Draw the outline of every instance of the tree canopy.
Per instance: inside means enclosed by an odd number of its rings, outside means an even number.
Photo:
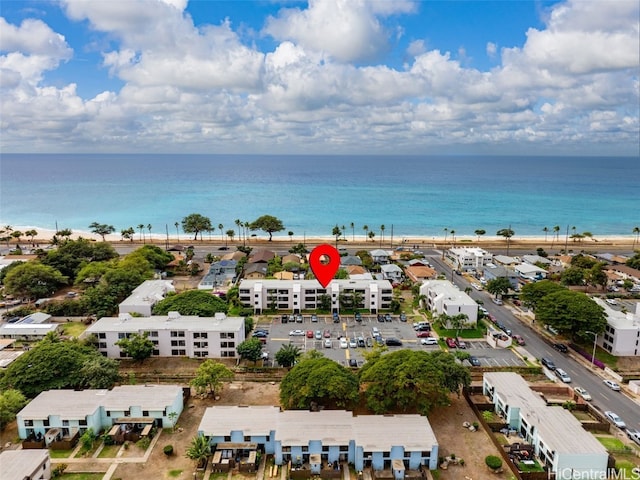
[[[5,277],[3,282],[7,293],[20,297],[33,298],[40,298],[49,296],[62,286],[68,282],[68,278],[52,267],[35,262],[26,262],[10,270]]]
[[[281,383],[280,392],[280,399],[283,406],[289,409],[309,409],[313,403],[331,408],[345,408],[353,406],[358,399],[358,381],[356,376],[348,369],[315,351],[311,351],[307,354],[286,374]]]
[[[259,338],[251,338],[246,340],[239,344],[236,348],[238,353],[240,357],[253,362],[257,362],[262,356],[262,343]]]
[[[224,365],[211,359],[206,359],[198,368],[196,372],[195,378],[191,381],[191,385],[195,387],[198,393],[203,393],[207,392],[215,396],[216,391],[222,386],[224,380],[229,380],[234,377],[234,373]]]
[[[134,359],[135,361],[142,362],[151,356],[154,349],[154,344],[148,337],[148,335],[142,335],[137,333],[133,333],[128,337],[122,338],[115,343],[127,357]]]
[[[456,362],[454,355],[441,351],[431,352],[407,350],[400,350],[382,355],[381,352],[370,356],[361,370],[360,379],[363,388],[367,406],[375,413],[410,412],[415,411],[426,416],[434,406],[449,404],[449,393],[459,393],[460,388],[470,384],[470,375],[468,369]]]
[[[69,240],[59,245],[57,249],[49,251],[40,258],[41,263],[51,266],[59,271],[73,283],[78,273],[84,265],[90,262],[99,262],[119,258],[118,254],[110,244],[105,242],[91,242],[85,239],[80,239],[76,240]]]
[[[61,341],[54,335],[49,335],[29,350],[25,352],[8,366],[0,380],[0,389],[16,388],[28,397],[33,398],[44,390],[71,388],[110,388],[118,377],[117,362],[104,362],[102,356],[97,350],[78,341]],[[94,377],[95,370],[88,366],[99,361],[103,367],[101,377]]]
[[[203,290],[190,290],[177,294],[170,294],[154,306],[153,311],[153,315],[167,315],[169,311],[176,311],[185,316],[190,315],[204,317],[214,317],[216,312],[227,312],[227,303],[219,297]]]
[[[629,258],[626,262],[625,264],[630,267],[636,269],[640,270],[640,252],[636,252],[633,257]]]
[[[488,281],[486,287],[486,291],[497,297],[498,295],[503,294],[501,295],[507,294],[511,287],[511,283],[507,277],[499,277]]]
[[[551,325],[559,331],[568,334],[574,339],[586,331],[591,331],[595,333],[602,333],[606,325],[606,316],[603,308],[584,293],[572,291],[567,289],[563,289],[546,295],[538,301],[536,309],[536,319],[545,324]]]
[[[276,353],[275,358],[279,365],[287,368],[293,366],[297,361],[300,357],[302,353],[300,347],[291,343],[287,343],[289,344],[282,345]]]
[[[565,288],[550,280],[543,280],[536,282],[532,282],[524,285],[521,290],[520,297],[524,304],[535,311],[541,299],[550,294],[565,289]]]
[[[27,399],[19,390],[13,389],[9,389],[0,393],[0,430],[2,430],[7,424],[15,419],[16,415],[27,403]]]
[[[97,222],[93,222],[89,227],[91,230],[91,232],[96,234],[101,235],[103,243],[105,240],[105,236],[115,232],[115,229],[113,225],[101,224]]]
[[[212,230],[212,225],[211,220],[207,217],[197,213],[193,213],[188,215],[182,219],[182,228],[185,233],[194,233],[194,240],[197,240],[198,234],[204,232]]]
[[[249,226],[250,230],[263,230],[269,234],[269,241],[272,241],[272,234],[275,232],[283,231],[284,227],[282,221],[276,217],[269,215],[263,215],[258,218],[252,222]]]

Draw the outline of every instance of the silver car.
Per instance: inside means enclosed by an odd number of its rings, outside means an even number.
[[[615,413],[611,411],[605,411],[604,414],[615,426],[621,429],[625,429],[626,425],[624,421]]]

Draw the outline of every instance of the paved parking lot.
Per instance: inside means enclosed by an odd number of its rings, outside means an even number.
[[[334,323],[330,315],[319,315],[314,323],[309,315],[304,315],[301,322],[292,322],[282,323],[281,315],[260,318],[255,328],[260,328],[270,331],[264,349],[269,352],[269,361],[274,362],[275,353],[284,345],[290,343],[299,346],[302,351],[318,350],[327,357],[347,366],[350,359],[356,359],[360,367],[364,361],[363,353],[371,349],[374,343],[373,331],[376,327],[383,339],[394,337],[402,341],[402,346],[394,346],[388,347],[390,351],[403,348],[434,351],[440,348],[438,345],[422,346],[413,328],[413,319],[410,315],[407,322],[401,322],[398,316],[393,316],[391,321],[380,322],[375,315],[363,315],[361,322],[356,322],[353,316],[341,316],[339,323]],[[527,364],[510,350],[492,349],[487,342],[480,340],[472,340],[467,342],[469,346],[465,351],[477,357],[483,366],[524,366]],[[340,338],[360,338],[365,341],[365,347],[340,348]],[[299,330],[298,335],[289,335],[294,330]],[[331,347],[325,346],[326,339],[330,340]],[[318,330],[322,338],[315,338]],[[311,332],[312,339],[307,337],[307,332]]]

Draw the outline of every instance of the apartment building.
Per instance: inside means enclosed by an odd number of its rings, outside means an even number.
[[[340,299],[348,297],[356,302],[358,309],[366,309],[373,313],[390,309],[393,296],[392,284],[387,280],[357,280],[353,279],[343,280],[334,280],[324,289],[317,280],[263,280],[241,280],[239,287],[239,300],[247,308],[252,308],[257,314],[267,310],[284,310],[299,313],[303,310],[313,310],[321,307],[323,299],[328,295],[332,311],[340,312]]]
[[[465,271],[476,270],[481,270],[486,264],[491,262],[493,255],[490,253],[478,247],[454,247],[446,251],[446,255],[453,264],[455,268]]]
[[[165,298],[168,292],[176,292],[172,281],[168,280],[146,280],[136,288],[133,291],[130,296],[121,302],[119,306],[119,313],[134,313],[145,316],[151,316],[152,310],[156,303]]]
[[[608,303],[599,298],[592,299],[601,306],[602,306],[605,312],[607,322],[604,333],[598,336],[597,344],[604,349],[613,355],[618,356],[640,356],[640,302],[636,304],[636,308],[635,312],[624,312],[611,308]]]
[[[48,450],[41,449],[27,450],[21,449],[19,450],[8,450],[0,452],[0,468],[3,480],[50,480],[52,476],[51,462]]]
[[[217,358],[236,357],[236,347],[245,340],[244,319],[240,317],[228,317],[223,313],[218,313],[213,317],[182,316],[177,312],[169,312],[169,315],[145,317],[133,317],[128,314],[121,314],[117,317],[103,317],[87,329],[83,336],[94,334],[98,340],[98,349],[104,355],[110,358],[125,358],[125,354],[116,343],[120,339],[129,337],[132,333],[145,334],[154,344],[153,356],[162,357]]]
[[[478,313],[478,305],[470,296],[458,289],[459,288],[448,280],[425,280],[420,287],[420,295],[425,297],[426,308],[430,310],[435,314],[444,314],[450,316],[455,316],[461,314],[466,314],[468,319],[465,325],[472,326],[477,323]]]

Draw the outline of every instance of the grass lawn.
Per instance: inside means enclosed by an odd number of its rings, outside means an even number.
[[[518,462],[518,467],[521,472],[543,472],[544,470],[542,466],[535,460],[533,461],[536,462],[532,465],[527,465],[522,462]]]
[[[180,476],[183,471],[182,469],[173,469],[175,470],[171,470],[168,472],[169,476],[175,478]]]
[[[104,473],[66,473],[56,478],[63,480],[100,480],[104,477]]]
[[[588,412],[584,411],[579,411],[575,410],[571,412],[578,420],[583,421],[593,421],[595,420]]]
[[[114,458],[121,447],[121,445],[106,445],[101,451],[98,455],[98,458]]]
[[[66,322],[61,324],[62,335],[74,337],[79,337],[79,335],[85,331],[88,326],[80,322]]]
[[[624,472],[624,475],[620,474],[617,478],[627,478],[631,479],[633,474],[637,475],[637,467],[638,463],[635,461],[626,459],[618,459],[616,455],[616,460],[615,467],[622,472]]]
[[[610,452],[631,451],[631,448],[623,443],[622,441],[614,437],[596,436],[597,440]]]
[[[473,329],[461,329],[458,331],[455,329],[445,329],[441,327],[439,323],[432,323],[432,327],[438,334],[441,338],[450,337],[455,338],[457,332],[460,337],[468,339],[482,338],[485,336],[486,328],[482,322],[478,321],[478,326]]]
[[[50,457],[53,458],[68,458],[71,454],[73,450],[49,450]]]

